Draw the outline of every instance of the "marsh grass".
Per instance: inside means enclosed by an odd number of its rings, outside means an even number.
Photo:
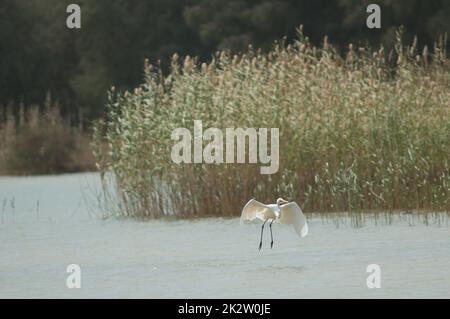
[[[450,222],[448,213],[444,212],[422,211],[378,211],[354,212],[325,212],[308,214],[308,219],[320,221],[323,224],[333,224],[338,228],[345,228],[349,227],[354,228],[361,228],[368,225],[383,226],[395,224],[401,224],[410,226],[414,226],[418,224],[422,225],[438,227],[448,227]]]
[[[159,68],[146,64],[144,83],[132,92],[118,93],[113,88],[110,92],[106,118],[97,124],[94,139],[94,148],[98,166],[102,173],[105,191],[105,202],[113,208],[108,209],[111,215],[144,218],[156,218],[169,215],[181,217],[200,216],[237,216],[245,202],[254,197],[263,202],[273,202],[279,195],[299,202],[307,212],[424,211],[450,211],[450,64],[445,51],[445,39],[441,39],[432,50],[425,48],[419,51],[416,40],[412,45],[403,45],[399,31],[395,50],[386,53],[383,47],[375,50],[350,46],[345,54],[340,53],[324,39],[322,47],[314,47],[299,29],[298,41],[289,45],[278,42],[268,54],[249,48],[247,52],[232,56],[224,52],[217,52],[209,63],[199,63],[196,58],[187,57],[181,60],[174,54],[170,74],[164,75]],[[274,175],[260,175],[259,165],[239,164],[173,164],[170,157],[173,142],[170,138],[173,128],[184,127],[192,130],[194,120],[202,120],[204,129],[208,127],[263,127],[280,129],[280,170]]]
[[[95,169],[90,137],[82,128],[71,125],[70,119],[61,115],[57,105],[48,100],[42,110],[38,106],[30,107],[26,110],[21,106],[19,116],[13,116],[11,110],[7,111],[4,117],[0,122],[0,174],[15,175],[24,175],[57,173],[83,171]]]

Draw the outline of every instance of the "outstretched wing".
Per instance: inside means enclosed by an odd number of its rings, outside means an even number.
[[[252,221],[257,218],[261,220],[266,220],[266,215],[269,211],[268,207],[265,205],[259,202],[254,199],[251,199],[244,207],[242,211],[240,222],[243,223]]]
[[[294,202],[289,203],[281,206],[281,210],[280,223],[287,224],[293,224],[296,232],[301,237],[305,237],[308,233],[308,225],[305,217],[301,209],[298,204]]]

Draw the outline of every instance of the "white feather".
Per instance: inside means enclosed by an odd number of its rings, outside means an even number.
[[[284,224],[292,224],[295,230],[300,237],[305,237],[309,231],[306,219],[299,205],[295,202],[287,202],[281,199],[278,199],[276,204],[264,204],[259,202],[252,198],[243,208],[241,216],[241,223],[251,222],[256,219],[263,221],[271,220],[274,222],[278,222]],[[280,204],[280,202],[286,202],[286,204]]]

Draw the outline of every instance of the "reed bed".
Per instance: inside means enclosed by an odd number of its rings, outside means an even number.
[[[25,109],[22,105],[19,109],[18,115],[14,116],[11,107],[0,118],[0,175],[27,175],[61,173],[95,170],[95,161],[92,150],[90,136],[80,127],[74,127],[71,123],[70,118],[62,115],[57,104],[48,99],[43,107],[31,106]]]
[[[170,74],[164,74],[159,68],[146,63],[144,83],[132,92],[118,93],[113,87],[110,92],[106,118],[96,125],[93,143],[98,167],[102,172],[108,214],[141,218],[209,216],[237,216],[250,197],[265,202],[273,202],[279,196],[298,201],[306,212],[431,211],[450,211],[450,61],[446,56],[444,38],[431,49],[417,47],[417,39],[410,45],[403,45],[399,31],[395,48],[387,53],[383,47],[376,49],[349,47],[345,53],[339,52],[325,38],[321,47],[313,46],[299,28],[298,40],[291,44],[277,43],[270,52],[261,52],[250,47],[247,52],[236,55],[218,51],[209,63],[201,63],[195,58],[173,56]],[[170,139],[173,128],[184,127],[192,131],[194,120],[202,120],[204,129],[208,127],[280,128],[280,170],[274,175],[260,175],[259,164],[174,164],[170,156],[174,142]]]

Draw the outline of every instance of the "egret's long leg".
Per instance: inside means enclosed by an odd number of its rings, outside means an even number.
[[[264,227],[267,221],[267,219],[266,219],[263,224],[261,230],[261,235],[259,247],[259,250],[261,250],[262,246],[263,233]]]
[[[273,238],[272,229],[272,225],[274,221],[274,220],[273,218],[269,225],[271,236],[271,250],[273,246]]]

